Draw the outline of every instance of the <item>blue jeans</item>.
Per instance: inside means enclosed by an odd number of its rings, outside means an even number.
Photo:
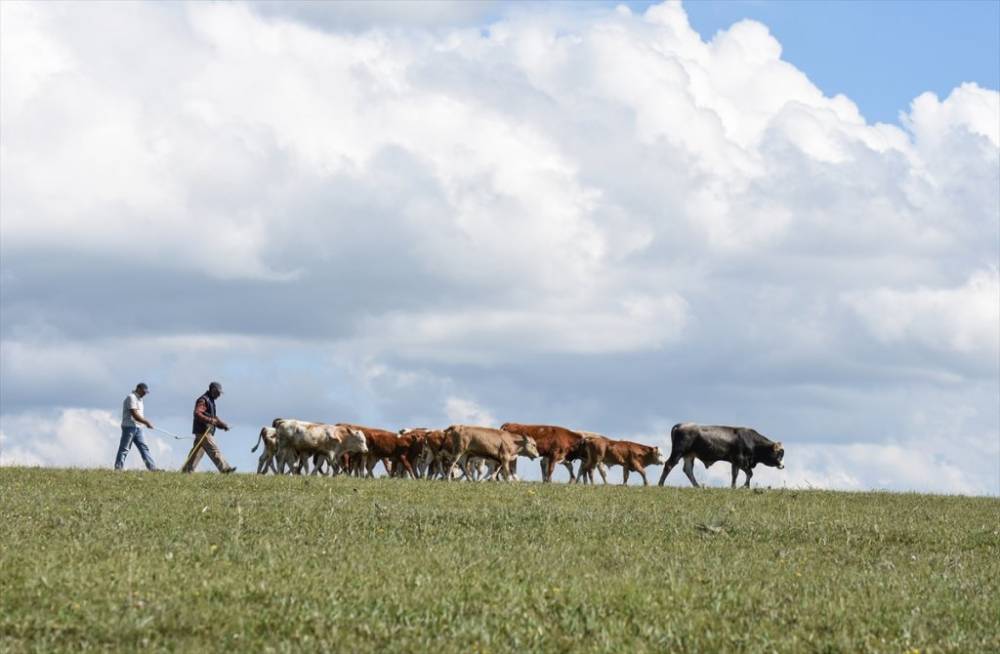
[[[142,435],[142,430],[138,427],[131,427],[121,426],[122,434],[115,461],[115,469],[122,469],[127,455],[134,441],[146,466],[150,470],[154,470],[156,467],[145,442]]]

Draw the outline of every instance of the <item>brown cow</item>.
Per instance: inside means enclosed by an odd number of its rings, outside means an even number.
[[[517,480],[516,474],[511,471],[510,465],[520,454],[535,459],[539,454],[535,441],[529,437],[491,428],[460,425],[452,425],[445,430],[445,435],[450,440],[449,454],[452,459],[446,478],[450,481],[455,467],[463,457],[479,457],[496,461],[499,465],[487,479],[495,479],[502,472],[506,478]],[[466,470],[466,476],[471,479],[471,474]]]
[[[429,479],[439,477],[443,478],[446,471],[446,464],[450,464],[450,457],[448,457],[449,441],[443,430],[433,430],[421,428],[410,431],[421,433],[425,442],[421,458],[417,468],[420,475]]]
[[[585,439],[586,461],[585,468],[581,472],[581,476],[587,475],[592,480],[594,468],[602,464],[606,466],[621,465],[623,469],[623,485],[627,484],[630,472],[637,472],[641,476],[644,485],[648,485],[645,470],[646,465],[661,465],[666,461],[658,448],[627,441],[612,440],[604,437],[595,435]]]
[[[425,444],[425,430],[410,430],[404,429],[399,432],[393,453],[390,457],[394,476],[404,477],[409,476],[417,479],[417,471],[414,466],[421,458]]]
[[[380,429],[344,423],[337,423],[361,432],[365,435],[368,448],[362,457],[350,457],[350,471],[361,476],[374,477],[373,470],[381,459],[387,474],[392,475],[391,458],[396,451],[397,443],[397,437],[395,433]]]
[[[577,432],[559,426],[539,425],[526,425],[515,423],[505,423],[501,426],[501,430],[532,438],[536,443],[539,454],[543,458],[541,462],[543,481],[550,483],[555,466],[560,463],[564,464],[569,471],[571,483],[576,480],[570,461],[584,458],[583,443],[583,437]]]

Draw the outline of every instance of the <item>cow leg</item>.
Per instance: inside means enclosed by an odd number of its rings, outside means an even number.
[[[265,474],[264,470],[267,462],[267,453],[265,452],[260,455],[258,462],[257,474]]]
[[[698,487],[699,485],[697,482],[693,473],[694,465],[694,456],[685,458],[685,462],[683,468],[684,472],[691,482],[694,487]]]
[[[602,478],[604,485],[608,485],[607,474],[607,467],[602,462],[598,464],[598,471]]]
[[[671,470],[674,468],[681,458],[679,455],[672,452],[670,457],[664,465],[663,470],[659,479],[658,485],[662,486]]]
[[[570,483],[574,483],[578,480],[574,472],[572,462],[564,459],[561,463],[568,471],[570,479]]]
[[[408,456],[404,455],[400,458],[402,465],[400,466],[401,470],[401,477],[406,478],[407,473],[413,480],[418,478],[410,461]]]
[[[418,458],[416,466],[417,477],[421,479],[425,478],[429,473],[430,464],[428,459],[429,451],[425,449]]]
[[[644,467],[640,464],[641,465],[636,466],[636,471],[642,479],[644,486],[648,486],[648,483]]]
[[[744,471],[746,475],[746,480],[744,486],[748,489],[750,487],[751,479],[753,472],[751,468],[745,468]]]
[[[444,479],[448,481],[452,480],[456,465],[457,465],[463,453],[460,452],[455,454],[451,461]]]
[[[547,472],[548,482],[552,482],[555,468],[557,464],[561,462],[557,454],[545,460],[547,461]]]
[[[622,466],[623,470],[623,475],[622,486],[627,485],[628,480],[630,473],[630,469],[628,464],[625,464]]]
[[[547,456],[540,459],[540,466],[542,477],[542,482],[548,482],[549,480],[547,476],[547,472],[548,466],[547,467],[548,460]]]
[[[469,481],[474,481],[475,477],[475,473],[473,472],[474,464],[471,457],[467,455],[460,463],[460,466],[463,472],[464,478]]]

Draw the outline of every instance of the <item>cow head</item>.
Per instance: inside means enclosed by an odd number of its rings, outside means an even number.
[[[342,451],[346,453],[368,453],[367,440],[364,433],[360,430],[348,427],[342,441]]]
[[[665,463],[666,459],[659,449],[658,447],[649,447],[642,456],[642,461],[644,465],[661,465]]]
[[[535,440],[530,437],[523,437],[518,442],[518,453],[531,459],[538,458],[539,454]]]
[[[779,442],[774,442],[766,449],[760,462],[766,465],[783,469],[784,467],[783,462],[784,450],[783,445]]]

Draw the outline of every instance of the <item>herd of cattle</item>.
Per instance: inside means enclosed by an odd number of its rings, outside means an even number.
[[[593,483],[595,469],[607,484],[607,467],[622,466],[624,485],[632,472],[638,473],[646,486],[646,466],[664,465],[659,481],[661,486],[672,468],[683,458],[683,469],[693,486],[698,486],[692,469],[696,458],[707,467],[720,460],[732,464],[732,487],[742,469],[748,487],[756,463],[783,469],[784,448],[750,428],[677,424],[671,430],[671,455],[666,459],[657,448],[629,441],[610,439],[600,434],[554,426],[505,423],[498,429],[457,424],[442,430],[419,428],[394,432],[351,424],[327,424],[280,418],[262,429],[252,453],[263,443],[257,473],[306,474],[312,464],[312,474],[372,476],[379,461],[390,476],[432,479],[517,480],[517,457],[540,458],[543,481],[551,481],[555,467],[561,463],[568,470],[571,482]],[[572,462],[580,461],[576,473]]]

